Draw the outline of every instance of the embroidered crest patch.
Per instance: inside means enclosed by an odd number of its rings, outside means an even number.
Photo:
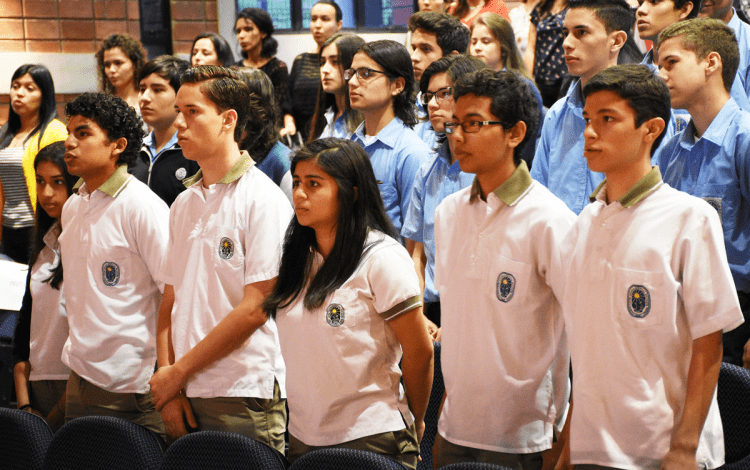
[[[338,327],[344,324],[345,320],[345,312],[343,306],[337,303],[333,303],[327,307],[326,312],[326,320],[329,325],[334,327]]]
[[[219,248],[218,253],[221,258],[227,260],[233,257],[234,251],[234,244],[231,239],[225,237],[221,239]]]
[[[175,176],[178,180],[182,180],[186,178],[187,172],[186,170],[183,166],[175,171]]]
[[[496,293],[498,300],[505,303],[509,302],[513,298],[516,282],[515,278],[511,273],[503,272],[498,276],[496,289]]]
[[[102,266],[102,277],[103,283],[107,286],[114,286],[118,284],[120,279],[120,268],[116,263],[112,262],[105,262]]]
[[[650,293],[646,287],[639,285],[632,285],[628,290],[628,311],[631,316],[635,318],[644,318],[649,314],[651,306],[651,300]]]

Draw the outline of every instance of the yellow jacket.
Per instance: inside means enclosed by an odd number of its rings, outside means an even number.
[[[39,150],[52,143],[65,140],[67,136],[66,126],[61,121],[54,119],[46,128],[40,142],[37,131],[28,141],[28,145],[22,157],[22,165],[32,208],[35,210],[37,206],[36,181],[34,166],[34,161]]]

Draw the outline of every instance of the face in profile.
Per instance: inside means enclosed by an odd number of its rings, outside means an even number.
[[[154,72],[141,80],[139,86],[139,105],[143,121],[150,126],[158,129],[162,129],[171,125],[174,121],[176,114],[174,107],[176,94],[169,81]]]
[[[434,130],[438,133],[444,133],[445,129],[444,124],[446,121],[450,121],[454,110],[454,101],[452,95],[451,83],[449,75],[445,72],[433,75],[430,79],[427,92],[423,97],[428,94],[429,100],[426,105],[428,111],[430,122]]]
[[[126,139],[122,138],[113,141],[109,139],[107,132],[94,121],[81,115],[70,116],[67,126],[68,136],[65,142],[65,162],[70,174],[81,177],[86,180],[96,178],[100,175],[109,173],[114,170],[120,153],[125,150],[127,143]]]
[[[135,67],[133,63],[127,55],[118,47],[114,47],[103,52],[103,62],[105,75],[115,89],[119,90],[128,85],[133,83],[134,79]]]
[[[659,48],[659,75],[666,83],[669,90],[671,101],[671,106],[676,109],[690,109],[695,97],[701,94],[706,83],[706,70],[709,64],[708,57],[700,60],[693,51],[684,48],[681,37],[673,37],[662,42]]]
[[[42,161],[37,165],[36,172],[37,196],[39,204],[48,215],[55,219],[59,219],[64,205],[69,196],[67,188],[65,176],[62,169],[56,164],[50,161]]]
[[[174,122],[177,132],[178,142],[186,158],[200,162],[204,158],[211,157],[222,143],[224,138],[233,138],[233,131],[224,127],[226,114],[234,110],[229,110],[219,113],[216,105],[203,94],[200,89],[201,83],[187,83],[182,85],[176,95],[175,108],[178,114]],[[225,133],[232,131],[232,137],[227,137]]]
[[[343,78],[343,71],[339,59],[338,48],[334,42],[324,47],[321,53],[320,71],[321,77],[321,83],[323,90],[327,93],[338,94],[346,92],[346,84]]]
[[[354,55],[351,68],[354,70],[362,69],[362,75],[369,74],[369,76],[360,78],[358,73],[354,73],[348,82],[351,107],[366,113],[369,111],[376,110],[392,105],[393,99],[398,93],[395,87],[395,82],[391,82],[385,74],[379,64],[362,51]]]
[[[191,63],[193,67],[204,65],[208,65],[223,66],[220,62],[213,43],[210,38],[202,38],[196,41],[192,51]]]
[[[310,227],[317,231],[329,231],[336,228],[340,210],[340,203],[338,199],[338,186],[334,178],[327,173],[313,160],[307,160],[296,163],[293,174],[293,203],[298,222],[304,226]]]

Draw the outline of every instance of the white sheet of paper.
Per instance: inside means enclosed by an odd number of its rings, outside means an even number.
[[[0,260],[0,309],[7,310],[16,311],[20,310],[25,292],[26,281],[28,270],[28,265],[17,263],[10,261]]]

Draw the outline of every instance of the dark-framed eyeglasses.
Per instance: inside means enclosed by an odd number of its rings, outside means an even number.
[[[421,95],[422,104],[426,106],[431,101],[434,96],[437,101],[447,100],[452,97],[453,92],[451,87],[445,87],[441,88],[434,92],[426,92]]]
[[[446,134],[453,134],[456,127],[461,126],[463,132],[468,133],[475,133],[479,131],[482,126],[491,125],[501,125],[504,123],[500,121],[482,121],[470,120],[462,123],[450,122],[445,122],[444,125]]]
[[[360,80],[366,79],[370,77],[372,73],[378,73],[382,74],[387,75],[386,73],[381,71],[375,70],[365,67],[361,67],[357,69],[348,69],[344,71],[344,80],[348,81],[356,74],[357,78]]]

